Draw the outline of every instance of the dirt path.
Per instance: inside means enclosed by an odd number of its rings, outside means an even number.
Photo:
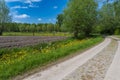
[[[119,45],[118,43],[118,50],[117,48],[116,54],[110,67],[108,71],[107,70],[107,74],[104,80],[120,80],[120,41],[118,41]]]
[[[89,50],[88,50],[85,52],[73,58],[59,64],[51,67],[44,71],[36,73],[36,74],[29,76],[23,79],[24,80],[61,80],[63,79],[68,75],[73,72],[78,68],[84,64],[95,56],[99,53],[106,47],[111,43],[111,39],[110,38],[106,38],[105,41],[98,45],[94,47]],[[77,78],[76,80],[78,80]]]
[[[118,44],[116,40],[112,40],[112,42],[105,48],[99,53],[90,60],[83,65],[78,68],[73,72],[64,78],[64,80],[104,80],[106,73],[110,66],[112,62],[118,46]],[[115,80],[117,79],[112,79],[114,80]],[[111,79],[107,79],[110,80],[111,80]]]

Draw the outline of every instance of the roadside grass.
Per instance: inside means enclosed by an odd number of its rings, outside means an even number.
[[[120,35],[115,35],[119,38],[120,38]]]
[[[11,78],[24,73],[25,72],[33,69],[39,67],[41,67],[55,61],[61,59],[59,58],[63,58],[71,54],[75,54],[73,53],[79,50],[81,51],[86,49],[87,48],[94,46],[96,44],[97,44],[103,40],[103,38],[99,37],[95,38],[90,38],[81,40],[69,39],[61,41],[60,41],[49,43],[37,44],[39,45],[27,47],[21,48],[7,49],[9,50],[4,49],[0,52],[2,52],[0,56],[0,80],[10,80]]]
[[[72,36],[72,34],[67,32],[66,33],[64,32],[35,32],[34,35],[37,36]],[[33,33],[31,32],[5,32],[4,31],[3,36],[33,36]]]

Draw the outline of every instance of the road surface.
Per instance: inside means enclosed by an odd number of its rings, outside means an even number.
[[[103,42],[96,46],[86,51],[79,55],[68,60],[53,66],[43,71],[41,71],[32,75],[29,76],[23,79],[24,80],[63,80],[64,78],[72,73],[80,67],[82,67],[82,65],[86,63],[96,56],[97,55],[110,44],[112,40],[110,39],[112,38],[106,38]],[[80,79],[73,79],[76,80],[82,80]]]

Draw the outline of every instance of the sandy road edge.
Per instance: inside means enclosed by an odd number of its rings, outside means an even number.
[[[118,41],[118,48],[116,52],[116,55],[115,55],[112,63],[110,67],[107,72],[105,77],[104,80],[120,80],[120,41]]]

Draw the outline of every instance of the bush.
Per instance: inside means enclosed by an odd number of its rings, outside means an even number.
[[[119,35],[120,33],[120,29],[116,29],[114,33],[115,35]]]

